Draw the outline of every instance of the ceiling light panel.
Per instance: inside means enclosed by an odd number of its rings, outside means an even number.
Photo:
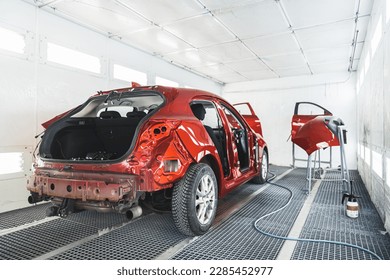
[[[295,75],[310,74],[310,69],[315,73],[347,71],[352,50],[353,33],[355,28],[355,12],[360,1],[359,19],[357,27],[359,31],[353,69],[357,67],[370,18],[373,0],[280,0],[280,4],[274,0],[185,0],[181,1],[163,0],[57,0],[24,0],[46,9],[52,7],[74,22],[107,33],[119,36],[125,43],[183,66],[226,83],[254,80],[258,80]],[[291,30],[283,13],[283,9],[292,26]],[[302,47],[305,58],[301,53],[298,44]],[[295,32],[295,38],[291,31]]]
[[[52,0],[25,0],[23,1],[31,3],[37,6],[40,6],[49,4],[53,2],[55,1]],[[58,0],[56,1],[55,2],[61,1],[62,0]]]
[[[233,42],[232,42],[211,46],[209,47],[201,48],[201,50],[213,56],[219,60],[223,62],[227,62],[230,61],[247,59],[251,58],[255,58],[255,55],[244,46],[241,42],[237,41]]]
[[[244,41],[245,44],[260,57],[265,56],[275,55],[289,53],[293,52],[297,52],[300,50],[294,38],[292,32],[288,33],[280,34],[273,36],[263,36],[250,39]]]
[[[76,1],[63,1],[53,2],[50,6],[63,13],[70,16],[87,25],[96,27],[108,33],[112,33],[116,35],[119,35],[143,29],[151,26],[150,22],[140,17],[136,14],[124,8],[113,1],[95,0],[80,0]]]
[[[234,71],[223,64],[221,63],[217,63],[219,64],[212,64],[204,66],[192,68],[196,71],[209,76],[213,76],[212,77],[216,75],[221,76],[225,74],[234,73]]]
[[[214,64],[218,62],[215,58],[197,49],[187,49],[189,50],[181,51],[179,52],[166,54],[164,57],[167,59],[179,64],[187,66],[192,68],[210,64]]]
[[[338,62],[327,63],[321,64],[315,64],[311,65],[311,68],[314,74],[326,73],[339,72],[345,72],[348,70],[349,62],[350,61],[344,62],[346,61],[340,61]]]
[[[240,72],[262,71],[269,69],[268,68],[265,64],[261,62],[261,60],[257,59],[244,60],[240,61],[230,62],[226,63],[226,67],[227,66],[235,71]]]
[[[309,68],[306,66],[302,67],[294,68],[290,68],[280,69],[276,70],[276,73],[280,75],[281,77],[296,76],[305,75],[309,75],[311,74]]]
[[[266,70],[256,71],[250,71],[240,72],[241,74],[250,80],[259,80],[276,78],[279,76],[273,72],[269,70],[265,69]]]
[[[228,74],[216,75],[215,76],[216,79],[225,83],[229,83],[240,82],[248,81],[249,80],[245,77],[237,73],[226,73]]]
[[[354,28],[354,19],[346,21],[314,27],[297,30],[295,31],[297,38],[301,45],[304,51],[311,49],[342,46],[343,45],[352,43]]]
[[[215,16],[219,19],[241,39],[242,39],[288,31],[288,26],[284,19],[281,11],[275,1],[267,0],[248,5],[241,6],[236,8],[219,10],[214,12]]]
[[[333,61],[339,61],[341,60],[348,61],[352,51],[352,46],[348,45],[345,45],[347,46],[332,48],[326,48],[322,49],[312,50],[305,52],[305,55],[310,65],[311,64],[316,64],[329,63]]]
[[[158,27],[153,27],[151,28],[142,30],[131,34],[122,38],[123,41],[140,49],[144,51],[149,52],[155,54],[162,54],[174,52],[192,47],[180,39]]]
[[[117,0],[115,1],[120,2],[129,7],[130,7],[138,12],[148,19],[158,24],[163,24],[170,23],[177,20],[202,14],[207,12],[203,6],[199,2],[195,0],[176,1],[168,0],[158,0],[160,1],[152,0]]]
[[[38,0],[26,0],[24,1],[38,6],[39,5],[46,1],[46,2],[50,0],[43,0],[45,1],[40,0],[36,1]]]
[[[355,17],[355,11],[356,13],[355,4],[356,0],[285,0],[281,0],[281,4],[282,3],[291,22],[293,28],[298,28],[305,27],[334,22]]]
[[[237,8],[241,6],[245,6],[246,5],[264,1],[265,0],[217,0],[219,1],[211,0],[199,0],[206,8],[213,11],[214,10],[224,10],[228,9]]]
[[[165,29],[193,45],[195,47],[201,47],[208,46],[221,43],[235,40],[235,37],[221,24],[212,16],[209,13],[204,15],[195,17],[185,20],[175,22],[175,23],[164,26]]]
[[[297,68],[306,66],[306,63],[302,54],[299,52],[300,53],[288,54],[284,55],[272,56],[262,58],[264,62],[265,63],[273,69]]]

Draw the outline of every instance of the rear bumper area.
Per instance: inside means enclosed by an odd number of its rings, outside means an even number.
[[[88,180],[72,179],[52,177],[35,175],[36,176],[31,177],[28,183],[27,189],[38,198],[64,198],[78,200],[83,202],[92,201],[118,202],[123,201],[129,202],[135,200],[137,196],[136,194],[139,185],[137,176],[131,176],[124,179],[117,180],[116,182],[108,182],[101,180]]]

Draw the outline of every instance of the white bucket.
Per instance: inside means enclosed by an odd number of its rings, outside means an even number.
[[[351,218],[358,218],[359,210],[359,206],[357,201],[355,200],[353,201],[347,201],[346,215]]]

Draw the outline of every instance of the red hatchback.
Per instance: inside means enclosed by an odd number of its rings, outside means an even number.
[[[142,206],[146,206],[158,211],[172,211],[175,224],[182,233],[189,235],[199,235],[205,233],[213,222],[216,212],[218,199],[236,187],[250,180],[259,183],[265,183],[268,169],[268,150],[262,135],[260,122],[247,102],[239,104],[242,115],[229,103],[216,95],[200,90],[154,86],[119,89],[99,93],[90,98],[83,104],[43,124],[45,129],[34,164],[34,173],[27,186],[31,194],[29,202],[34,203],[44,200],[51,200],[53,204],[48,210],[46,214],[64,216],[81,209],[104,211],[114,211],[125,214],[131,219],[142,214]]]

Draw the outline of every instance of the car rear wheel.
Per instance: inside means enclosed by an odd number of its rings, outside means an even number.
[[[179,231],[186,235],[192,236],[205,234],[210,227],[215,217],[218,199],[218,192],[217,181],[214,173],[210,166],[203,163],[199,163],[190,167],[184,177],[179,182],[174,185],[172,200],[172,211],[174,222]]]
[[[269,163],[268,162],[268,155],[267,150],[264,150],[263,152],[260,169],[259,174],[255,177],[253,178],[253,182],[257,184],[263,184],[265,183],[267,179]]]

